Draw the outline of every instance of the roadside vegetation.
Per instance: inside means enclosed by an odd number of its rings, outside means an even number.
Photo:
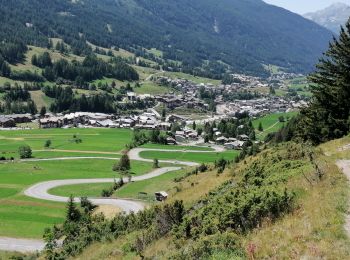
[[[210,169],[206,172],[192,175],[186,175],[173,184],[173,188],[168,189],[172,197],[166,204],[147,210],[140,214],[117,217],[110,222],[103,220],[94,220],[94,226],[101,221],[108,227],[98,237],[103,240],[89,245],[81,254],[76,249],[87,244],[82,240],[74,241],[76,259],[107,259],[163,256],[162,257],[180,259],[201,257],[217,259],[221,257],[228,258],[253,258],[257,259],[268,256],[273,257],[277,251],[280,256],[288,257],[292,254],[296,257],[346,258],[350,253],[347,246],[348,240],[342,226],[343,213],[346,208],[347,188],[342,175],[336,168],[333,162],[312,147],[292,143],[288,143],[271,148],[254,157],[249,157],[236,166],[225,169],[223,173],[218,175],[215,169]],[[109,226],[121,225],[121,217],[125,219],[124,223],[130,223],[126,219],[132,218],[135,225],[142,215],[143,222],[140,226],[128,224],[112,231]],[[68,242],[63,250],[55,251],[62,255],[72,242]],[[232,207],[228,207],[225,202],[234,196]],[[240,211],[241,207],[249,208],[246,215]],[[234,218],[236,210],[240,212],[237,219]],[[318,201],[322,201],[323,207],[319,207]],[[251,215],[253,208],[256,215]],[[269,244],[261,243],[268,240]],[[198,194],[192,190],[199,190]]]

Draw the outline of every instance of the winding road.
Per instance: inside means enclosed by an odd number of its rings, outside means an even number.
[[[24,191],[26,196],[38,199],[59,202],[67,202],[69,198],[67,197],[57,196],[49,194],[49,190],[57,187],[64,186],[81,184],[112,183],[116,180],[113,178],[101,178],[99,179],[76,179],[56,180],[37,183]],[[45,245],[45,243],[41,240],[23,239],[4,237],[0,237],[0,250],[8,251],[29,252],[42,251]],[[126,213],[137,212],[144,209],[145,205],[143,202],[129,199],[101,198],[87,198],[96,205],[107,205],[116,206]],[[183,149],[161,149],[139,148],[132,149],[128,153],[130,160],[134,160],[146,162],[154,162],[150,159],[145,159],[140,156],[141,152],[149,151],[172,152],[203,153],[221,152],[225,150],[222,147],[214,146],[212,151],[190,150],[185,148]],[[182,169],[182,167],[176,166],[172,167],[165,167],[154,170],[144,175],[140,176],[132,177],[131,181],[134,182],[150,179],[164,174]],[[96,159],[115,160],[119,158],[103,157],[61,157],[59,158],[33,159],[21,160],[26,162],[45,161],[69,160],[90,159]],[[192,162],[172,160],[159,160],[160,163],[174,164],[189,167],[194,167],[199,165],[198,163]],[[122,179],[125,183],[129,182],[129,178]],[[81,198],[74,198],[74,201],[79,202]]]

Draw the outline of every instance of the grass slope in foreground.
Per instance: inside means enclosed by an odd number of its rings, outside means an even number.
[[[185,161],[201,163],[212,163],[222,158],[226,160],[234,161],[235,157],[239,155],[239,151],[231,150],[232,151],[216,152],[207,152],[203,153],[187,152],[177,152],[149,151],[145,151],[140,153],[140,156],[143,158],[153,159],[156,158],[160,160],[168,160]]]
[[[148,244],[143,248],[142,255],[147,258],[160,257],[165,259],[180,255],[184,258],[192,253],[196,253],[196,257],[205,254],[207,259],[264,259],[277,257],[282,259],[299,258],[322,259],[346,259],[350,257],[349,239],[346,235],[343,227],[349,191],[345,177],[334,164],[334,158],[324,156],[318,148],[315,152],[315,162],[320,168],[323,174],[322,178],[318,178],[313,164],[304,155],[309,152],[310,148],[296,144],[289,143],[277,146],[254,157],[248,158],[233,169],[228,170],[222,175],[218,175],[214,172],[191,176],[178,183],[173,184],[174,190],[177,185],[179,190],[174,193],[168,203],[176,199],[184,200],[187,210],[191,211],[187,217],[197,221],[197,227],[194,231],[197,235],[190,239],[185,237],[175,238],[171,232]],[[225,213],[243,205],[225,198],[234,194],[238,195],[235,191],[239,186],[224,184],[218,190],[217,186],[229,179],[237,183],[245,182],[250,187],[262,182],[261,187],[257,189],[251,187],[247,191],[256,201],[256,208],[250,213],[254,214],[266,198],[261,197],[261,201],[256,200],[259,196],[258,190],[274,186],[280,191],[287,190],[294,193],[293,205],[290,211],[286,212],[276,219],[268,217],[262,218],[258,226],[246,232],[241,232],[235,229],[227,229],[221,226],[229,215]],[[137,257],[136,253],[129,250],[135,244],[135,239],[147,233],[147,229],[137,231],[120,236],[117,240],[107,243],[95,243],[74,259],[133,259]],[[236,238],[227,245],[225,240],[219,242],[218,246],[211,249],[212,244],[221,234],[226,235],[231,234]],[[260,176],[255,182],[251,179],[253,171]],[[327,143],[321,150],[330,149]],[[223,175],[227,177],[217,182]],[[213,182],[217,185],[204,185]],[[202,229],[206,224],[208,229]],[[331,144],[334,150],[335,144]]]

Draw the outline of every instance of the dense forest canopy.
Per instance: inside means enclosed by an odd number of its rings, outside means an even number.
[[[185,71],[212,71],[220,75],[228,68],[235,72],[263,75],[267,73],[261,64],[273,64],[282,66],[292,71],[303,72],[311,71],[317,58],[324,50],[331,36],[330,32],[314,23],[288,11],[268,5],[262,1],[252,0],[221,0],[217,1],[205,0],[180,0],[176,1],[164,0],[98,0],[73,1],[63,0],[54,0],[50,1],[38,0],[27,1],[23,0],[8,1],[0,0],[0,38],[10,42],[20,41],[27,44],[47,46],[47,37],[59,37],[72,47],[74,53],[78,55],[89,51],[86,40],[100,46],[109,48],[115,46],[136,52],[142,47],[147,48],[156,48],[162,51],[165,59],[180,60]]]

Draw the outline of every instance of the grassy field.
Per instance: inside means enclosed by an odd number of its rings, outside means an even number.
[[[116,192],[115,197],[127,198],[142,199],[150,200],[154,200],[154,193],[158,191],[170,191],[174,186],[174,178],[179,177],[184,175],[184,170],[174,172],[170,172],[155,178],[142,181],[138,182],[131,183],[124,186]],[[140,195],[140,192],[148,194],[146,195]]]
[[[47,180],[81,178],[110,178],[120,176],[111,170],[113,165],[116,161],[99,159],[81,159],[77,160],[0,163],[0,236],[27,237],[41,238],[44,228],[63,221],[65,214],[65,203],[48,202],[29,198],[23,195],[23,190],[33,184]],[[87,157],[85,156],[120,158],[120,152],[131,139],[132,134],[131,130],[115,129],[37,129],[39,130],[0,131],[0,156],[18,158],[18,147],[24,144],[30,145],[34,151],[33,155],[38,158],[69,157]],[[132,162],[132,170],[136,175],[147,173],[152,167],[152,163]],[[46,140],[51,140],[53,149],[45,151],[43,147]],[[83,140],[79,145],[72,141],[74,134]],[[71,195],[69,189],[65,195]],[[80,195],[85,195],[82,191]]]
[[[90,154],[98,154],[102,152],[120,153],[131,140],[132,136],[131,130],[125,129],[64,129],[66,130],[58,129],[38,129],[36,130],[10,131],[0,131],[0,156],[11,157],[18,158],[18,148],[22,145],[26,144],[32,147],[35,155],[35,151],[41,151],[44,149],[44,145],[47,140],[51,140],[52,144],[51,148],[58,150],[62,150],[76,152],[84,151],[85,152],[90,152]],[[82,140],[82,143],[77,144],[74,140],[73,135],[75,135]]]
[[[78,160],[50,161],[0,164],[0,236],[29,237],[41,238],[44,228],[56,223],[62,222],[65,215],[65,204],[38,200],[25,197],[22,193],[24,189],[36,183],[44,181],[60,179],[100,178],[106,178],[121,177],[118,173],[111,171],[114,161],[110,160],[94,159],[82,159]],[[132,167],[131,171],[136,175],[144,174],[150,171],[152,167],[151,163],[132,161]],[[68,196],[72,194],[79,196],[88,195],[88,191],[84,190],[75,190],[68,187],[62,195]],[[98,194],[103,190],[101,189]]]
[[[263,139],[270,133],[272,133],[278,131],[287,121],[289,119],[297,115],[299,113],[297,112],[290,112],[288,113],[276,113],[267,115],[263,117],[257,119],[253,121],[253,125],[254,127],[257,131],[257,138],[261,140],[265,140]],[[260,122],[261,123],[263,127],[263,131],[261,133],[257,130],[259,126]],[[286,122],[280,122],[279,119],[282,115],[285,118]]]
[[[36,90],[38,91],[30,91],[31,98],[34,102],[39,110],[41,108],[44,106],[48,109],[53,101],[54,99],[48,97],[40,90]]]
[[[174,91],[172,88],[164,86],[160,86],[155,83],[147,81],[141,84],[141,87],[135,88],[134,89],[135,92],[139,94],[146,94],[157,95],[169,93]]]
[[[232,151],[234,150],[230,151],[227,151],[219,153],[215,152],[201,153],[176,152],[169,152],[149,151],[145,151],[140,153],[141,157],[145,158],[152,159],[156,158],[162,160],[169,160],[188,161],[202,163],[211,163],[222,158],[226,159],[227,160],[234,160],[235,158],[239,153],[238,151]]]
[[[18,148],[22,145],[27,144],[32,148],[34,158],[41,159],[68,157],[78,157],[66,160],[34,161],[21,162],[17,160],[5,163],[0,163],[0,236],[40,238],[45,228],[61,222],[65,219],[65,204],[34,199],[24,196],[23,191],[30,186],[40,182],[61,179],[100,178],[121,178],[120,174],[112,171],[112,166],[120,157],[125,145],[131,141],[133,131],[125,129],[102,129],[47,129],[4,131],[0,131],[0,156],[18,158]],[[149,180],[127,184],[114,195],[118,197],[140,198],[138,192],[147,192],[150,196],[142,199],[148,199],[152,197],[154,192],[160,190],[174,191],[174,178],[184,175],[185,170],[166,174]],[[186,160],[209,163],[222,157],[232,160],[237,153],[233,151],[221,153],[212,152],[208,153],[185,153],[171,152],[167,153],[157,152],[156,156],[160,159]],[[67,196],[72,194],[76,196],[92,196],[99,197],[103,188],[108,188],[112,185],[108,184],[80,185],[74,185],[55,188],[51,192],[58,195]],[[131,173],[136,176],[150,172],[152,168],[152,163],[132,161]],[[185,147],[148,144],[143,147],[170,149],[191,149],[212,151],[207,147]],[[52,144],[51,148],[45,150],[44,145],[47,140],[51,140]],[[73,136],[80,138],[82,143],[75,143]],[[113,158],[113,160],[107,160],[99,157]],[[79,157],[98,157],[96,159]],[[147,155],[153,159],[153,153]]]

